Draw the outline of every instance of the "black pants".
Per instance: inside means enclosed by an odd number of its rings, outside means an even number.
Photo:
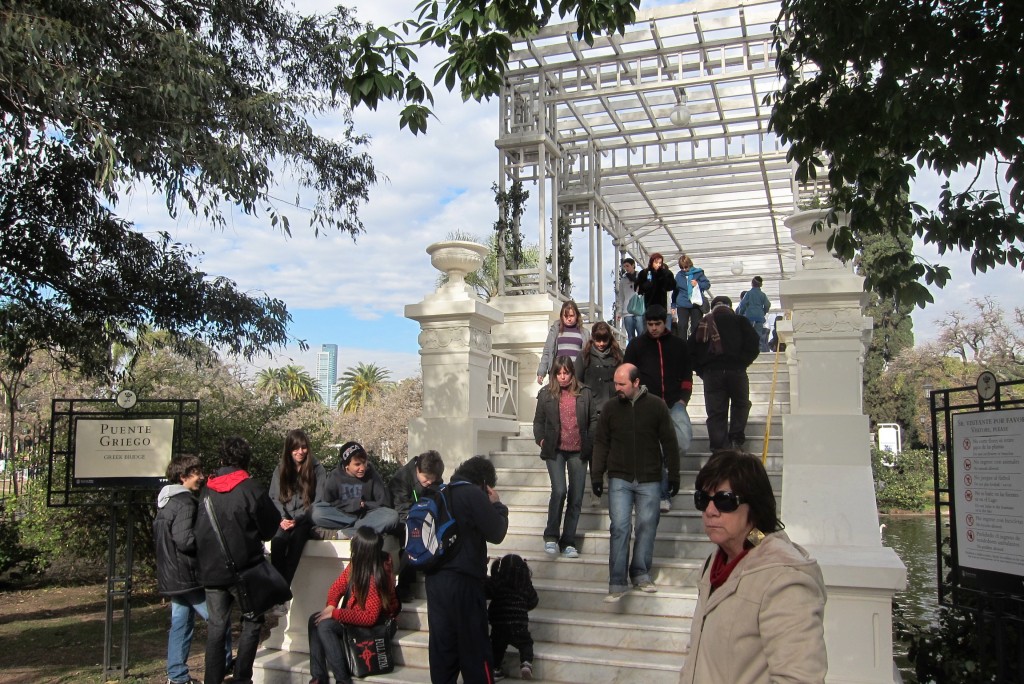
[[[534,642],[528,628],[516,627],[510,627],[502,625],[492,625],[491,640],[495,667],[501,667],[508,646],[512,645],[518,650],[520,663],[532,662],[534,658]]]
[[[745,369],[741,370],[706,370],[703,375],[705,403],[707,415],[706,422],[711,450],[742,446],[745,441],[745,430],[751,406],[749,398],[749,382]]]
[[[428,607],[429,645],[429,665],[432,684],[455,684],[460,673],[464,684],[492,684],[491,644],[488,635],[488,618],[483,580],[459,573],[443,570],[426,576],[426,588]]]
[[[287,531],[279,528],[270,543],[271,549],[271,563],[282,575],[290,585],[293,579],[300,561],[304,546],[311,535],[312,529],[312,523],[311,516],[306,516],[297,522],[293,528]]]

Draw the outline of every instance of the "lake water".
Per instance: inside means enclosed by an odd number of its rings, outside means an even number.
[[[922,625],[935,621],[937,613],[936,524],[934,514],[925,516],[900,516],[880,515],[880,522],[886,526],[882,532],[883,543],[894,549],[907,567],[907,589],[897,594],[895,599],[903,608],[908,619]],[[906,683],[916,681],[906,659],[906,645],[895,641],[894,650]]]

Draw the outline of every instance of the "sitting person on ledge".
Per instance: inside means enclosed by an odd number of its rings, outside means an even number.
[[[340,448],[338,466],[329,474],[324,492],[324,500],[313,505],[312,512],[313,526],[328,530],[340,530],[343,538],[350,538],[358,528],[368,527],[379,534],[392,532],[398,524],[398,513],[393,509],[390,493],[382,478],[368,461],[368,455],[358,442],[348,442]]]

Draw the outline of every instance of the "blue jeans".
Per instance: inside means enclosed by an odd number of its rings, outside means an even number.
[[[236,600],[235,589],[231,587],[206,587],[206,596],[209,613],[208,630],[205,657],[205,684],[221,684],[227,672],[223,662],[225,634],[230,628],[230,615],[232,604]],[[265,619],[262,615],[253,617],[242,613],[241,622],[241,630],[234,670],[234,681],[238,684],[252,684],[253,665],[259,642],[260,631]]]
[[[557,541],[561,550],[569,546],[576,547],[576,531],[581,510],[586,478],[587,464],[580,456],[579,452],[569,452],[557,451],[553,459],[545,460],[552,489],[548,507],[547,523],[544,532],[544,541]],[[561,534],[559,534],[563,512],[568,497],[568,506],[565,510],[565,519]],[[566,475],[568,470],[568,484]]]
[[[609,552],[609,592],[623,592],[630,588],[629,583],[638,584],[652,579],[650,575],[656,531],[660,518],[659,502],[660,482],[637,483],[617,478],[609,478],[610,547]],[[631,561],[629,554],[629,546],[634,508],[635,512],[635,538]]]
[[[314,623],[319,612],[310,616],[308,623],[308,637],[310,653],[310,677],[324,684],[329,684],[328,668],[333,672],[337,683],[351,684],[352,680],[351,674],[348,668],[345,652],[341,640],[344,636],[344,625],[332,619],[325,619],[318,624]]]
[[[197,614],[207,622],[209,618],[204,590],[198,589],[186,594],[177,595],[170,597],[171,621],[168,637],[167,665],[166,670],[168,680],[172,682],[188,682],[190,677],[187,661],[193,636],[195,618]],[[225,632],[225,663],[230,665],[231,657],[230,624]]]
[[[312,525],[326,529],[339,529],[369,527],[379,534],[390,532],[398,527],[398,514],[394,509],[382,507],[370,510],[360,517],[353,514],[344,512],[327,503],[315,503],[311,511]]]
[[[685,456],[692,441],[692,425],[685,404],[677,401],[670,409],[670,413],[679,446],[679,456]],[[662,476],[661,500],[670,500],[668,482],[668,471],[667,467],[663,462]]]
[[[627,336],[627,342],[631,341],[643,332],[643,317],[629,314],[622,316],[622,324]]]

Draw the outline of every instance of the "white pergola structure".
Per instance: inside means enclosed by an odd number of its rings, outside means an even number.
[[[535,277],[554,295],[558,256],[554,248],[553,227],[561,216],[589,233],[588,283],[575,283],[575,298],[585,312],[601,311],[605,301],[600,230],[608,233],[621,257],[629,254],[645,265],[649,254],[660,251],[674,272],[678,256],[686,252],[712,278],[714,292],[734,295],[748,288],[752,275],[762,275],[769,296],[778,294],[778,283],[796,268],[799,246],[791,241],[781,219],[794,211],[796,189],[784,146],[768,127],[771,108],[764,100],[778,88],[771,26],[779,14],[778,1],[701,0],[643,11],[623,35],[596,37],[592,47],[576,37],[575,23],[551,26],[516,44],[502,95],[499,137],[496,142],[501,158],[500,190],[515,180],[536,182],[538,242],[552,259],[549,271],[542,260]]]

